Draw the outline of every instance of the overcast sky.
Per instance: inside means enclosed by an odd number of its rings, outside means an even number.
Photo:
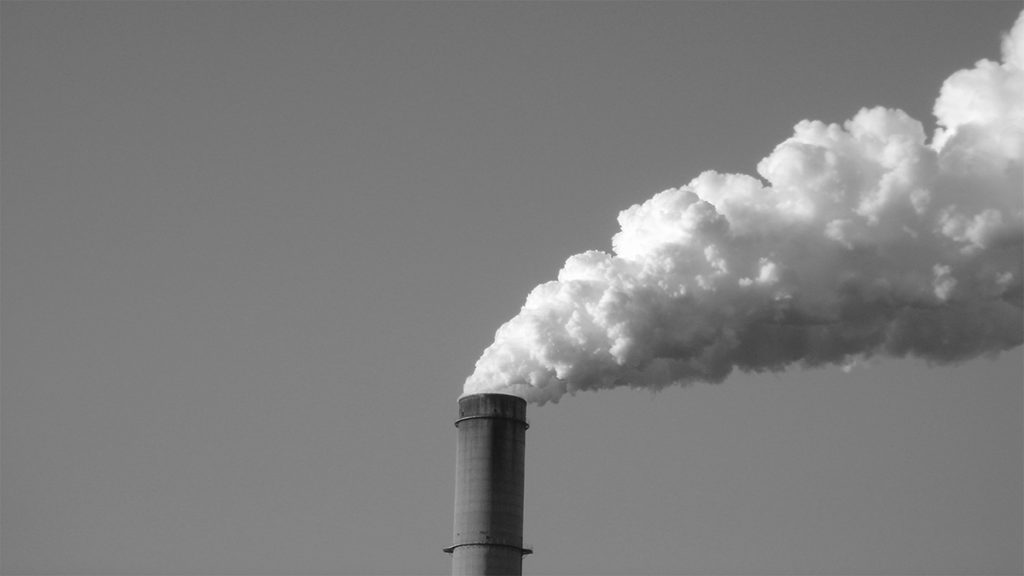
[[[609,250],[618,212],[710,169],[749,173],[804,118],[842,123],[866,105],[901,108],[933,130],[932,105],[944,78],[982,58],[998,59],[1000,38],[1021,11],[1020,2],[422,2],[2,2],[0,116],[2,123],[2,412],[0,500],[3,574],[270,575],[447,573],[451,538],[456,400],[481,351],[536,284],[553,278],[567,256],[590,249]],[[1024,356],[1019,348],[998,356],[940,368],[914,360],[881,360],[847,372],[834,368],[730,376],[723,384],[673,388],[657,394],[620,389],[579,395],[529,410],[525,539],[536,551],[523,564],[530,574],[1018,574],[1022,573]]]

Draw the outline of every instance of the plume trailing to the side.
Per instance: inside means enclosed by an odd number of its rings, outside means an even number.
[[[556,401],[567,392],[623,386],[656,389],[669,385],[721,381],[733,370],[778,371],[792,365],[845,364],[874,355],[913,356],[940,363],[959,361],[1020,346],[1024,337],[1022,306],[1022,248],[1024,244],[1024,13],[1004,40],[1002,63],[985,60],[946,79],[934,108],[939,128],[929,143],[921,124],[898,109],[866,108],[841,125],[801,120],[793,134],[756,166],[762,180],[748,175],[705,172],[681,188],[667,190],[620,213],[621,231],[612,238],[613,254],[594,250],[570,257],[555,280],[534,288],[518,315],[502,326],[465,383],[465,393],[504,391],[536,402]]]

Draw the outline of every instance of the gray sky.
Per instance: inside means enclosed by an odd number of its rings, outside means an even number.
[[[804,117],[840,123],[865,106],[900,107],[933,129],[931,106],[945,77],[981,58],[999,58],[999,39],[1020,12],[1020,2],[662,2],[658,3],[6,2],[2,2],[2,443],[0,497],[3,574],[438,574],[448,572],[452,514],[456,398],[478,355],[535,284],[552,279],[567,256],[589,249],[609,249],[617,212],[709,169],[748,173]],[[1003,355],[940,368],[912,360],[885,360],[851,371],[820,369],[763,375],[735,374],[722,384],[651,393],[619,390],[583,394],[531,410],[527,440],[526,539],[537,551],[523,563],[530,574],[1021,574],[1024,360],[1020,347]]]

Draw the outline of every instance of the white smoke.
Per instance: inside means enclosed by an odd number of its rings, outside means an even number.
[[[464,393],[507,392],[537,403],[556,402],[566,393],[621,386],[656,389],[675,384],[722,381],[733,369],[756,372],[782,370],[791,365],[848,365],[872,355],[913,356],[942,364],[1012,349],[1024,340],[1022,305],[1022,258],[1024,254],[1024,12],[1003,42],[1003,63],[983,60],[946,80],[934,108],[939,127],[929,144],[921,124],[898,109],[863,109],[841,126],[805,120],[756,167],[763,180],[746,175],[705,172],[681,188],[667,190],[618,214],[621,231],[612,238],[614,255],[594,250],[570,257],[556,279],[534,288],[518,315],[502,326],[465,383]]]

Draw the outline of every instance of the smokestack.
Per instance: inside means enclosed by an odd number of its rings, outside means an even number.
[[[453,544],[444,550],[452,555],[452,576],[485,575],[522,575],[522,557],[533,551],[523,547],[523,523],[525,432],[529,425],[526,420],[526,401],[520,397],[504,394],[485,393],[466,396],[459,399],[459,417],[454,424],[458,428]]]

